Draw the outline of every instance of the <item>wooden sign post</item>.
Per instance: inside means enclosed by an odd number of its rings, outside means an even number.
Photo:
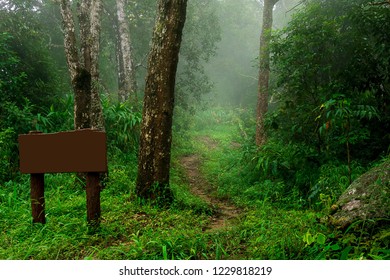
[[[30,134],[19,135],[18,140],[19,144],[20,164],[20,169],[21,173],[32,174],[30,179],[32,214],[34,223],[45,223],[44,173],[55,173],[74,172],[87,173],[86,184],[87,210],[87,220],[90,225],[99,225],[101,212],[100,207],[100,190],[99,173],[107,172],[107,161],[106,136],[105,132],[89,129],[78,130],[48,134],[43,134],[39,132],[30,132]]]

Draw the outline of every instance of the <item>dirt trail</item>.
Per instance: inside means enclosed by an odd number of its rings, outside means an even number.
[[[211,206],[216,210],[215,214],[210,218],[211,220],[205,231],[211,231],[220,229],[229,225],[229,221],[237,218],[241,211],[241,210],[232,204],[225,200],[219,199],[211,195],[214,191],[214,187],[207,180],[200,171],[202,160],[200,156],[195,154],[190,155],[180,158],[180,162],[184,169],[189,184],[191,188],[191,192],[199,197]],[[198,139],[198,140],[204,143],[209,150],[217,148],[218,143],[206,136]]]

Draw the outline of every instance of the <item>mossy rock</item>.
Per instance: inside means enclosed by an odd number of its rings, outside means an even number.
[[[336,204],[332,206],[331,212],[335,212],[330,217],[329,224],[341,229],[345,229],[354,222],[360,220],[386,220],[390,219],[390,159],[387,159],[385,162],[373,168],[365,173],[352,183],[340,197]]]

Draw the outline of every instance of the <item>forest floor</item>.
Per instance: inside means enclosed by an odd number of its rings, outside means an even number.
[[[243,210],[239,208],[226,199],[222,199],[215,196],[216,191],[216,187],[206,179],[200,170],[203,159],[199,154],[191,154],[181,157],[179,161],[184,170],[188,185],[190,186],[190,191],[207,203],[211,209],[214,209],[213,214],[210,218],[211,222],[204,230],[204,231],[208,232],[226,227],[237,219],[242,211]],[[217,148],[218,142],[207,136],[201,136],[196,140],[203,143],[208,150],[213,150]]]
[[[31,223],[31,206],[29,192],[29,176],[23,174],[16,180],[0,184],[0,259],[87,260],[93,259],[114,260],[242,260],[275,259],[289,260],[296,259],[389,259],[388,231],[379,232],[376,239],[364,238],[372,234],[366,224],[359,224],[361,228],[343,233],[333,229],[320,222],[328,213],[309,208],[301,207],[296,197],[283,197],[283,203],[275,201],[266,193],[279,185],[268,180],[263,182],[249,182],[247,177],[251,159],[255,154],[244,140],[249,138],[243,131],[244,125],[234,112],[213,110],[201,113],[188,123],[187,131],[175,131],[172,149],[171,187],[176,201],[169,207],[162,207],[139,200],[135,195],[135,181],[137,169],[136,153],[125,153],[117,149],[113,150],[108,154],[109,178],[101,195],[102,222],[98,231],[91,232],[86,222],[86,207],[85,188],[80,184],[75,184],[76,174],[59,173],[45,175],[45,198],[47,223],[43,225]]]

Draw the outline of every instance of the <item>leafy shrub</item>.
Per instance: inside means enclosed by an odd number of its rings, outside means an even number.
[[[389,51],[386,47],[389,41],[386,29],[389,24],[390,13],[388,8],[369,4],[370,0],[336,1],[324,1],[316,0],[308,2],[304,8],[296,13],[285,29],[274,36],[272,47],[273,53],[273,65],[279,89],[273,96],[278,108],[273,112],[272,126],[282,139],[311,147],[322,153],[323,163],[334,159],[350,161],[350,155],[361,160],[375,160],[387,150],[389,144],[388,131],[389,130],[387,108],[389,93],[388,58]]]
[[[368,219],[363,221],[360,220],[355,222],[344,232],[323,228],[325,227],[317,228],[312,227],[301,237],[305,244],[304,249],[304,253],[308,259],[341,259],[339,260],[356,259],[390,260],[390,250],[388,249],[390,244],[390,237],[388,224],[388,220],[380,221],[370,220]]]
[[[15,164],[17,164],[17,160],[16,145],[15,140],[16,134],[12,128],[8,128],[0,132],[0,183],[5,181],[11,180],[12,176],[16,171],[15,168]],[[15,161],[16,158],[16,163]]]
[[[261,148],[253,159],[255,165],[255,169],[258,173],[258,178],[261,180],[271,179],[272,180],[281,180],[285,183],[285,188],[284,192],[290,192],[296,186],[303,196],[305,196],[310,187],[310,184],[316,179],[317,175],[316,169],[318,168],[317,155],[314,150],[302,145],[300,146],[291,143],[285,144],[277,140],[271,139]]]
[[[109,148],[114,149],[118,149],[124,152],[133,151],[137,151],[139,142],[140,125],[142,117],[141,113],[133,108],[129,103],[121,103],[111,104],[108,99],[103,99],[103,109],[105,120],[105,124]]]
[[[47,108],[45,107],[34,105],[25,97],[23,106],[18,106],[13,102],[6,102],[0,105],[0,116],[2,117],[0,121],[0,127],[6,128],[7,127],[12,127],[17,134],[26,133],[32,130],[38,130],[45,133],[69,130],[73,128],[73,96],[69,94],[64,97],[59,99],[57,103]]]
[[[8,102],[0,103],[0,156],[1,160],[0,167],[0,181],[7,181],[13,179],[17,173],[19,162],[17,140],[18,134],[28,133],[31,130],[33,130],[33,113],[32,113],[34,106],[30,103],[28,99],[24,99],[25,105],[21,108],[13,102]]]
[[[33,127],[33,111],[34,107],[28,99],[25,99],[23,106],[18,106],[13,102],[6,102],[0,105],[0,128],[7,128],[12,127],[16,134],[23,133],[28,133]]]
[[[20,58],[10,45],[12,40],[12,36],[6,32],[0,32],[0,69],[3,69],[0,72],[0,101],[1,103],[12,100],[12,96],[16,93],[22,92],[24,87],[26,83],[26,73],[20,70]]]
[[[47,108],[42,107],[37,110],[38,112],[34,117],[33,123],[35,130],[41,131],[45,133],[72,130],[73,128],[73,104],[74,102],[72,94],[66,94],[63,98],[59,99],[58,103]]]

